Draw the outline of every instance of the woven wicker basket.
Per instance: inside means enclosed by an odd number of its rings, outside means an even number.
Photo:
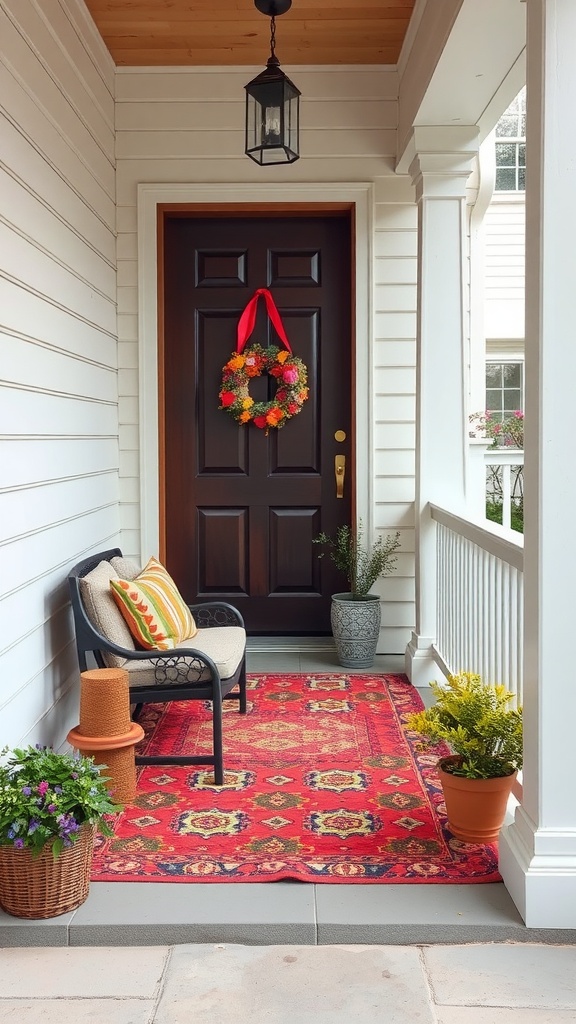
[[[41,919],[54,917],[76,909],[86,900],[89,890],[95,831],[94,825],[84,824],[81,829],[78,840],[71,846],[64,849],[55,861],[50,846],[45,847],[39,856],[33,856],[29,848],[16,849],[12,846],[0,846],[0,905],[5,912],[20,918]]]

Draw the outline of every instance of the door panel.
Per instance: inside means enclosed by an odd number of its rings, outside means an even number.
[[[169,213],[164,220],[164,434],[166,562],[187,601],[227,597],[240,608],[251,633],[320,634],[330,632],[330,594],[344,587],[329,558],[318,559],[318,549],[311,541],[322,529],[332,534],[339,524],[350,521],[353,487],[350,470],[351,439],[351,229],[349,215],[193,217]],[[222,368],[236,347],[236,325],[246,304],[258,287],[270,287],[294,353],[306,363],[310,397],[298,415],[267,436],[252,424],[241,426],[218,407]],[[260,301],[255,329],[247,344],[281,345]],[[273,377],[252,379],[249,392],[256,402],[272,400],[277,385]],[[336,454],[348,457],[344,499],[336,499],[334,458]],[[345,443],[334,440],[336,430],[346,431]]]

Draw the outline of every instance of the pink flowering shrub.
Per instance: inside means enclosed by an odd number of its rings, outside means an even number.
[[[517,409],[511,416],[501,421],[495,418],[494,414],[489,411],[471,414],[469,420],[471,428],[468,436],[475,438],[484,436],[492,441],[491,448],[515,448],[523,450],[524,446],[524,413]]]

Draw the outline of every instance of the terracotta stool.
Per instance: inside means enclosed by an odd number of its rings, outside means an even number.
[[[125,804],[133,801],[136,791],[135,746],[144,737],[144,731],[139,724],[131,722],[128,674],[123,668],[87,670],[81,673],[80,724],[68,733],[68,742],[86,756],[94,756],[95,762],[105,764],[109,778],[107,785],[116,802]]]

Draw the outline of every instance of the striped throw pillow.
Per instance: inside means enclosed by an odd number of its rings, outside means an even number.
[[[135,641],[146,649],[168,650],[185,640],[194,637],[198,631],[191,612],[183,600],[173,580],[161,563],[151,557],[146,566],[134,580],[111,579],[110,584],[112,595],[122,614]]]

